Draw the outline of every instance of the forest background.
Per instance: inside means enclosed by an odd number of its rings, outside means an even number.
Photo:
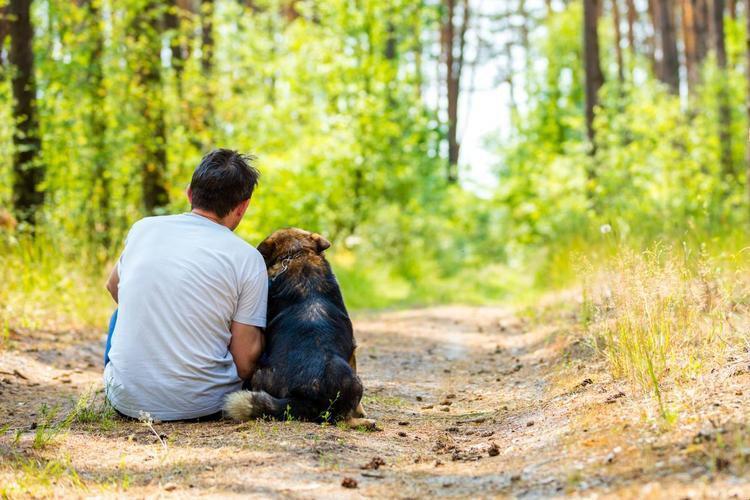
[[[296,226],[324,233],[335,243],[329,254],[349,305],[356,309],[440,302],[487,302],[522,297],[575,282],[583,266],[605,266],[627,249],[675,248],[679,252],[741,258],[750,218],[747,168],[748,8],[735,0],[247,0],[5,0],[0,13],[0,227],[0,332],[13,326],[33,328],[60,322],[81,326],[103,324],[112,306],[103,288],[104,277],[118,255],[130,225],[143,216],[186,211],[185,187],[202,154],[217,146],[256,154],[263,179],[238,234],[254,245],[277,227]],[[485,148],[497,160],[479,187],[462,157],[462,110],[475,91],[476,69],[496,67],[495,86],[506,90],[505,109],[482,109],[483,113],[507,115],[502,128],[486,138]]]

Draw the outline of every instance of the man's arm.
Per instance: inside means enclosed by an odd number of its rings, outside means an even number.
[[[118,299],[119,281],[119,275],[117,266],[115,265],[111,272],[107,282],[106,287],[109,292],[116,303],[119,303]]]
[[[239,377],[244,380],[248,380],[254,372],[256,367],[256,363],[261,356],[264,346],[264,336],[260,328],[233,321],[230,328],[231,334],[231,338],[229,348],[236,366]]]

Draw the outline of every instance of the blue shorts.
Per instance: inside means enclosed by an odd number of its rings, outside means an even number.
[[[109,325],[106,343],[104,357],[104,366],[106,366],[109,361],[109,353],[111,346],[112,337],[116,323],[118,314],[118,309],[116,309],[113,314],[110,320]]]

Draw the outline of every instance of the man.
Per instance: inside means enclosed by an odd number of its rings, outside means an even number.
[[[207,154],[194,172],[187,194],[193,211],[178,215],[151,217],[140,220],[130,230],[122,254],[107,283],[107,288],[119,306],[110,326],[104,376],[106,394],[113,407],[124,415],[139,419],[144,414],[161,421],[219,416],[225,395],[241,388],[242,382],[251,376],[262,351],[267,302],[267,274],[263,258],[258,251],[233,233],[244,215],[259,177],[258,171],[248,164],[248,158],[234,151],[219,149]]]

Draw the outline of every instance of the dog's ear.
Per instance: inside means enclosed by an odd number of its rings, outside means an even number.
[[[269,237],[262,242],[258,245],[257,249],[261,255],[262,255],[267,266],[270,264],[270,260],[273,256],[273,253],[275,245],[274,241]]]
[[[312,238],[316,244],[317,252],[321,252],[329,248],[331,244],[327,239],[317,233],[313,233]]]

